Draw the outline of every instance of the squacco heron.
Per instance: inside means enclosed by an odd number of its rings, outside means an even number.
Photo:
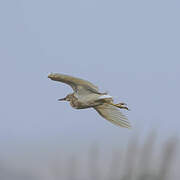
[[[76,109],[94,108],[102,117],[114,124],[122,127],[129,128],[130,124],[126,116],[123,115],[119,109],[124,109],[129,110],[125,103],[121,103],[115,104],[113,102],[113,97],[109,95],[106,93],[102,93],[98,91],[98,87],[94,85],[90,82],[79,78],[77,78],[67,75],[56,73],[52,73],[47,76],[52,80],[57,81],[70,85],[74,91],[73,93],[69,94],[65,97],[57,100],[62,101],[69,101],[71,106]]]

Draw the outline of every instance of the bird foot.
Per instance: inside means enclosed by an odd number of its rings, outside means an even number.
[[[123,105],[121,106],[126,105],[128,104],[121,102],[123,103],[119,103],[115,105]]]
[[[125,109],[129,111],[131,109],[128,108],[126,103],[120,103],[116,104],[111,104],[121,109]]]

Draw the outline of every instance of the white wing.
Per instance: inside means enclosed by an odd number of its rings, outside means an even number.
[[[116,125],[119,126],[127,128],[130,128],[131,126],[126,116],[123,115],[119,109],[112,105],[105,103],[105,104],[97,106],[94,107],[95,110],[103,117],[107,120]]]

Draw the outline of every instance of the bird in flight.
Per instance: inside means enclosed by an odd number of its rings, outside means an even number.
[[[64,83],[65,83],[71,86],[74,92],[70,94],[69,94],[65,97],[57,100],[62,101],[69,101],[71,106],[76,109],[94,108],[102,117],[114,124],[122,127],[129,128],[131,127],[129,122],[126,116],[122,114],[122,112],[118,109],[124,109],[129,110],[125,103],[121,103],[115,104],[113,102],[113,97],[109,95],[106,93],[102,93],[98,91],[98,87],[92,84],[91,82],[78,78],[63,74],[55,73],[51,73],[47,76],[52,80],[57,81]]]

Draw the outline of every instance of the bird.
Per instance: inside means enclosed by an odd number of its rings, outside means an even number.
[[[120,110],[121,109],[129,110],[126,104],[127,103],[121,103],[115,104],[113,101],[113,97],[106,92],[104,93],[99,92],[98,87],[86,80],[80,79],[82,78],[77,78],[69,75],[57,73],[50,73],[48,76],[51,80],[56,81],[70,85],[74,92],[69,94],[65,97],[57,100],[60,101],[68,101],[73,108],[78,109],[93,108],[105,119],[117,126],[123,127],[125,128],[129,128],[131,127],[130,123],[125,115],[124,116]]]

